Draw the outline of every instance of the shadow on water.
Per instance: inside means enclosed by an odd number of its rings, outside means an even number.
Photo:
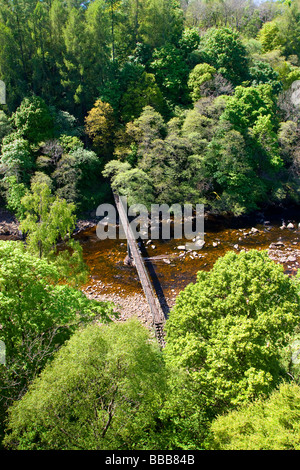
[[[138,243],[143,259],[147,259],[146,268],[147,269],[155,291],[157,297],[165,317],[167,320],[170,310],[170,308],[165,297],[164,292],[158,277],[155,269],[149,257],[149,255],[145,245],[144,244],[140,239]]]
[[[179,249],[179,245],[183,244],[184,240],[143,240],[141,251],[158,298],[165,313],[172,307],[169,300],[174,300],[179,292],[189,284],[196,282],[198,271],[209,271],[218,259],[230,251],[238,252],[253,249],[269,251],[272,244],[279,244],[271,254],[277,261],[283,265],[286,273],[294,275],[300,266],[300,230],[298,226],[300,219],[300,210],[278,211],[273,212],[256,214],[251,216],[237,218],[223,217],[216,217],[210,214],[205,218],[205,246],[197,252],[184,252]],[[135,268],[124,265],[127,249],[126,240],[114,239],[98,240],[96,233],[96,228],[92,227],[75,236],[81,243],[85,260],[90,269],[90,275],[89,284],[100,294],[128,296],[143,292]],[[286,224],[294,222],[294,230],[280,230],[283,220]],[[254,226],[258,231],[251,231]]]

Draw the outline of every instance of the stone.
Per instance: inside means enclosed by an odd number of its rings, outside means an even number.
[[[271,243],[269,247],[270,248],[283,247],[285,246],[283,242],[279,241],[273,243]]]
[[[179,250],[186,250],[186,246],[185,245],[181,245],[176,248]]]
[[[204,247],[205,243],[205,241],[200,239],[198,240],[196,240],[195,245],[198,246],[196,247],[200,249]]]

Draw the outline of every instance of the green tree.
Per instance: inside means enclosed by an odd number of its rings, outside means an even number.
[[[80,450],[119,449],[146,449],[155,431],[156,422],[165,393],[165,370],[161,353],[154,339],[149,336],[149,332],[134,319],[125,323],[113,323],[108,326],[92,325],[73,335],[66,345],[61,348],[54,360],[35,381],[28,393],[10,409],[8,429],[5,444],[7,448],[39,450],[48,449]]]
[[[110,104],[99,99],[95,103],[93,108],[88,113],[85,119],[85,128],[88,135],[92,140],[95,148],[101,157],[106,160],[111,156],[113,149],[112,143],[115,130],[115,120],[114,111]]]
[[[139,117],[144,107],[149,106],[153,107],[157,112],[163,113],[166,106],[165,105],[164,99],[160,89],[157,84],[154,75],[149,73],[143,72],[138,80],[129,82],[126,92],[123,95],[120,103],[122,120],[126,122],[130,121]]]
[[[34,161],[32,152],[28,141],[23,138],[15,134],[11,134],[3,139],[1,151],[0,162],[2,168],[1,172],[7,176],[15,176],[18,181],[23,181],[28,183],[29,178],[30,174],[34,167]]]
[[[218,259],[211,271],[198,273],[197,282],[188,286],[179,295],[166,323],[167,343],[165,350],[166,361],[174,366],[187,370],[195,393],[198,389],[198,404],[205,408],[209,416],[215,416],[229,410],[269,392],[277,384],[281,376],[280,353],[282,347],[287,344],[298,320],[299,299],[295,285],[283,271],[282,267],[270,260],[265,252],[252,250],[238,253],[230,252]]]
[[[212,79],[215,73],[216,73],[216,69],[208,64],[202,63],[204,64],[197,64],[194,68],[189,74],[188,85],[191,91],[191,97],[194,102],[201,98],[201,91],[200,87],[206,82]]]
[[[103,322],[108,321],[112,315],[112,306],[87,299],[82,292],[67,285],[60,284],[60,273],[56,266],[38,258],[28,253],[21,242],[0,241],[0,258],[1,262],[0,277],[0,321],[1,327],[0,338],[6,345],[6,366],[0,366],[0,385],[1,389],[0,406],[1,419],[7,407],[22,396],[35,376],[39,374],[45,365],[52,357],[54,353],[63,343],[79,326],[98,319]]]
[[[37,144],[50,138],[53,134],[53,118],[48,107],[44,101],[44,100],[36,96],[25,98],[24,99],[19,107],[15,112],[12,117],[13,124],[20,134],[31,143]]]
[[[252,82],[252,87],[261,84],[268,83],[272,86],[273,94],[277,94],[282,91],[283,86],[279,79],[279,74],[268,64],[264,62],[260,61],[255,61],[249,70],[251,76]]]
[[[258,34],[258,38],[262,45],[264,53],[265,52],[271,51],[273,50],[280,49],[281,45],[281,42],[279,37],[280,29],[278,24],[276,20],[274,20],[270,22],[266,22],[262,27]]]
[[[229,97],[226,104],[226,108],[221,118],[222,119],[227,120],[232,123],[237,130],[243,130],[254,126],[259,116],[271,115],[273,123],[275,120],[275,99],[273,94],[271,85],[267,84],[262,84],[257,86],[247,87],[239,86],[235,88],[235,92],[233,96]]]
[[[157,82],[166,99],[171,101],[173,103],[186,103],[187,99],[187,81],[189,69],[184,57],[182,50],[171,44],[167,44],[153,51],[153,59],[150,65],[150,69],[154,74]]]
[[[214,449],[230,450],[299,450],[299,444],[300,430],[299,423],[300,413],[299,409],[300,389],[298,385],[294,384],[283,383],[279,388],[273,392],[269,398],[260,400],[242,407],[238,410],[219,417],[212,423],[212,430],[214,438],[212,445]]]
[[[146,4],[142,20],[140,26],[140,32],[142,41],[153,49],[162,47],[166,43],[174,44],[176,45],[182,36],[183,28],[183,14],[178,0],[149,0]]]
[[[13,213],[14,213],[18,220],[22,220],[24,216],[24,208],[21,203],[22,199],[26,193],[27,189],[24,183],[18,183],[16,176],[7,176],[4,178],[4,182],[6,189],[5,197],[6,199],[6,207]]]
[[[28,251],[42,259],[47,259],[48,261],[55,262],[60,272],[62,279],[67,279],[69,283],[77,284],[83,282],[86,277],[86,267],[83,261],[82,254],[82,249],[79,243],[72,239],[72,234],[75,227],[76,217],[74,204],[51,194],[51,190],[47,184],[38,182],[32,185],[31,191],[26,194],[21,200],[21,204],[24,209],[24,217],[20,224],[20,229],[26,236],[26,246]],[[62,243],[62,249],[58,250],[57,246],[59,242]]]
[[[262,27],[257,36],[262,45],[264,52],[280,49],[286,58],[294,54],[299,57],[299,42],[300,20],[300,9],[296,2],[290,2],[290,5],[286,4],[280,14],[271,21],[265,23]]]
[[[203,56],[203,61],[211,65],[222,75],[235,85],[239,85],[244,81],[248,79],[248,61],[246,49],[241,40],[238,33],[229,28],[223,27],[219,28],[210,28],[201,39],[200,46],[199,46]]]
[[[2,141],[3,137],[4,137],[12,131],[12,127],[10,121],[8,117],[5,113],[4,111],[0,110],[0,142]]]
[[[211,139],[207,147],[203,169],[206,180],[211,182],[211,190],[207,195],[207,201],[212,207],[220,212],[230,212],[237,216],[257,209],[262,199],[266,198],[267,187],[262,180],[258,178],[253,163],[247,150],[246,141],[241,133],[231,128]]]
[[[21,202],[26,212],[26,216],[19,228],[27,234],[27,245],[28,249],[39,256],[39,258],[47,257],[55,248],[55,244],[59,239],[63,239],[66,235],[71,234],[75,224],[75,216],[74,212],[75,208],[73,204],[69,204],[65,201],[53,196],[48,185],[44,184],[38,184],[32,186],[32,192],[24,196]]]

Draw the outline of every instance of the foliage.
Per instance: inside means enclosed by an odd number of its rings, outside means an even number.
[[[219,417],[213,422],[212,427],[214,438],[214,449],[231,450],[299,450],[299,405],[300,391],[299,386],[293,383],[283,383],[278,390],[274,391],[268,399],[261,399],[249,405],[242,407],[238,410]]]
[[[82,250],[78,242],[70,238],[75,227],[75,207],[73,203],[69,203],[65,200],[51,194],[51,190],[46,183],[34,183],[30,191],[20,200],[24,211],[24,217],[20,224],[20,230],[26,235],[26,246],[28,251],[41,259],[46,259],[50,261],[54,261],[59,269],[60,273],[62,279],[68,279],[68,282],[76,285],[83,282],[86,276],[86,269],[82,257]],[[57,250],[58,241],[62,243],[62,249]]]
[[[186,98],[187,88],[186,86],[188,73],[189,69],[186,63],[181,49],[176,48],[174,45],[167,44],[153,52],[153,58],[150,67],[154,74],[157,82],[161,89],[166,99],[176,103],[186,103]]]
[[[259,84],[269,83],[272,87],[273,93],[278,95],[281,90],[282,92],[282,85],[279,80],[279,73],[274,70],[270,65],[266,63],[261,61],[256,61],[249,70],[252,80],[252,86],[261,85]]]
[[[11,142],[8,136],[3,139],[0,160],[0,164],[2,168],[2,172],[7,176],[15,176],[19,182],[23,180],[28,182],[29,173],[32,169],[34,165],[33,157],[28,141],[21,137],[17,137],[13,140]]]
[[[241,130],[254,126],[259,116],[271,114],[273,123],[274,121],[274,116],[275,108],[274,97],[272,93],[272,87],[268,84],[263,84],[252,87],[243,87],[239,86],[235,88],[235,92],[233,96],[228,98],[226,108],[221,119],[227,120],[232,123],[237,130]]]
[[[47,139],[52,136],[53,130],[53,119],[49,110],[49,109],[43,100],[39,97],[33,96],[34,97],[24,99],[19,107],[12,116],[13,123],[22,137],[32,143],[36,144]]]
[[[56,266],[29,254],[21,242],[0,241],[0,247],[1,269],[0,274],[0,318],[1,327],[0,338],[6,345],[6,365],[1,367],[0,374],[1,392],[1,414],[15,400],[20,398],[26,391],[30,383],[52,357],[53,354],[74,331],[81,325],[92,321],[98,318],[106,322],[112,314],[112,307],[95,301],[88,300],[80,291],[66,285],[59,284],[60,274]]]
[[[146,329],[135,320],[124,323],[106,325],[93,325],[73,335],[66,345],[60,349],[54,360],[35,381],[30,390],[23,399],[11,408],[8,431],[5,443],[7,447],[18,449],[63,449],[67,450],[132,449],[142,449],[146,447],[155,429],[156,421],[165,391],[165,376],[161,353],[158,347],[150,337]]]
[[[105,158],[110,147],[114,130],[114,113],[112,107],[107,103],[101,101],[103,100],[97,100],[93,108],[89,112],[86,118],[86,131],[89,136],[93,141],[95,148],[97,148],[100,153],[103,152]]]
[[[154,74],[143,72],[139,79],[130,81],[126,91],[123,95],[120,103],[122,119],[127,122],[139,117],[144,107],[151,106],[159,112],[163,112],[165,107],[164,99],[161,91],[156,82]]]
[[[197,64],[194,68],[189,75],[188,85],[191,90],[191,95],[193,102],[198,101],[201,97],[201,92],[200,87],[206,82],[212,79],[215,73],[216,73],[216,69],[208,64],[202,63],[204,64]]]
[[[280,350],[289,340],[289,336],[297,324],[299,301],[295,287],[289,278],[283,272],[283,268],[269,259],[266,253],[253,250],[237,254],[230,252],[223,257],[219,258],[210,272],[198,272],[197,283],[188,285],[177,297],[175,306],[171,312],[166,324],[167,342],[165,350],[166,360],[174,366],[187,370],[199,393],[197,402],[207,409],[208,414],[214,416],[270,392],[280,379]]]
[[[22,199],[26,193],[27,189],[23,183],[18,183],[16,176],[8,176],[4,179],[6,187],[6,200],[7,204],[6,205],[9,210],[14,213],[18,220],[24,219],[24,208],[21,203]]]
[[[248,79],[248,63],[246,50],[239,37],[238,33],[228,28],[223,27],[219,28],[210,28],[201,39],[200,46],[199,46],[203,56],[203,61],[211,65],[221,74],[235,85],[240,85],[243,81]]]
[[[2,141],[3,137],[4,137],[11,132],[12,129],[11,126],[9,119],[7,115],[4,111],[0,110],[0,142]]]

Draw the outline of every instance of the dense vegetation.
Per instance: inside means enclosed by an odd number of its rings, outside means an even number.
[[[163,0],[121,0],[68,1],[0,0],[0,77],[7,87],[7,106],[3,107],[0,117],[2,192],[3,201],[13,207],[11,199],[33,181],[46,181],[56,194],[75,204],[78,212],[93,211],[100,202],[109,197],[109,182],[132,200],[149,204],[153,202],[204,203],[208,209],[240,215],[266,205],[299,201],[299,113],[291,99],[290,85],[300,77],[300,14],[298,2],[264,2],[257,5],[251,0],[218,2]]]
[[[6,345],[6,364],[0,364],[0,411],[2,448],[16,449],[300,449],[299,406],[299,325],[300,277],[291,278],[263,252],[229,253],[217,261],[211,272],[199,272],[197,281],[181,292],[166,324],[167,348],[160,350],[151,332],[134,321],[118,322],[112,305],[87,299],[80,289],[87,273],[80,245],[71,238],[78,215],[94,212],[98,204],[110,198],[110,186],[138,203],[204,203],[207,209],[240,215],[274,204],[299,203],[300,163],[300,114],[290,86],[300,78],[300,6],[298,0],[272,2],[179,0],[43,0],[0,0],[0,79],[6,83],[7,103],[0,109],[0,186],[1,206],[16,214],[24,241],[0,241],[0,339]]]
[[[12,287],[0,299],[2,317],[8,314],[15,328],[5,328],[3,333],[9,347],[10,358],[8,367],[1,370],[6,389],[12,394],[3,406],[10,405],[4,446],[11,449],[195,449],[233,448],[276,448],[299,449],[299,361],[292,360],[293,350],[299,351],[299,279],[293,280],[283,273],[283,268],[269,259],[266,253],[252,250],[238,255],[230,252],[217,262],[211,272],[201,272],[196,283],[187,287],[179,296],[167,322],[167,347],[160,350],[153,335],[135,320],[124,322],[108,322],[109,307],[89,303],[72,288],[44,285],[56,273],[44,262],[20,252],[18,247],[5,242],[2,251],[5,260],[11,259],[13,268],[21,257],[20,269],[6,275],[8,287],[12,286],[13,276],[19,276],[23,301],[13,311],[9,310]],[[272,420],[266,424],[264,417],[272,408]],[[277,421],[284,432],[276,438]],[[235,429],[242,427],[241,437],[237,440]],[[32,300],[32,289],[37,293]],[[272,436],[268,441],[265,432]]]

